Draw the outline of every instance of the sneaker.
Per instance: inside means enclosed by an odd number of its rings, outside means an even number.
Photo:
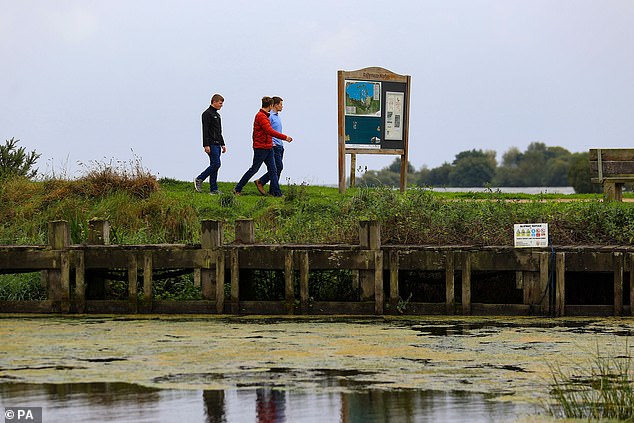
[[[259,179],[258,179],[254,181],[255,185],[256,185],[257,189],[261,195],[266,195],[263,184],[261,183]]]
[[[241,192],[240,191],[236,191],[234,188],[233,193],[235,196],[240,196],[241,194]]]
[[[200,179],[196,178],[194,180],[194,187],[196,192],[202,192],[202,182],[204,182]]]
[[[212,191],[211,190],[210,195],[218,195],[222,194],[222,192],[218,190],[214,190],[216,191]]]

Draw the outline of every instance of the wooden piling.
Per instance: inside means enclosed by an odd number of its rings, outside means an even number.
[[[132,253],[128,257],[128,265],[127,269],[128,277],[128,293],[129,311],[132,313],[138,313],[138,291],[137,287],[138,279],[138,260],[136,254]]]
[[[285,283],[285,297],[287,312],[289,314],[294,314],[295,304],[294,279],[294,256],[293,251],[285,251],[284,271]]]
[[[221,249],[224,243],[224,232],[222,222],[213,220],[203,220],[201,223],[201,248],[206,251],[204,257],[205,267],[200,269],[201,291],[204,300],[215,300],[215,311],[218,315],[224,313],[224,290],[225,268],[225,260],[224,253]]]
[[[309,258],[308,251],[298,251],[299,259],[300,283],[300,304],[301,312],[305,314],[309,313],[311,305],[310,303],[309,288]]]
[[[614,316],[621,316],[623,313],[623,298],[624,258],[623,253],[619,252],[613,252],[614,278]]]
[[[54,269],[48,270],[47,281],[48,297],[52,302],[53,309],[63,313],[68,313],[70,310],[70,264],[68,252],[67,250],[70,244],[70,231],[68,222],[60,220],[48,223],[48,236],[49,248],[59,251],[58,261]]]
[[[555,315],[559,317],[564,316],[565,312],[565,270],[566,252],[557,252],[555,260],[556,283],[555,294]]]
[[[471,315],[471,254],[468,252],[463,252],[462,255],[462,315]]]
[[[454,285],[455,273],[455,253],[450,251],[446,253],[445,260],[445,306],[446,314],[451,315],[455,314],[455,289]]]
[[[634,253],[629,253],[629,263],[630,265],[629,270],[630,280],[629,278],[630,284],[630,315],[634,316]]]
[[[242,219],[240,220],[236,220],[235,227],[235,243],[240,244],[255,244],[254,223],[252,219]]]
[[[153,305],[153,290],[152,286],[153,278],[153,258],[151,252],[147,251],[143,253],[143,294],[141,300],[140,311],[147,312],[151,312]]]
[[[400,299],[399,294],[399,252],[395,250],[391,250],[388,255],[390,276],[389,293],[389,301],[390,309],[393,314],[397,314],[397,307]]]
[[[375,266],[374,270],[359,270],[360,286],[360,301],[373,301],[375,304],[375,311],[383,308],[382,302],[380,308],[377,304],[378,300],[383,301],[382,268],[382,255],[381,258],[381,265],[380,272],[377,271],[378,267],[377,262],[377,257],[375,254],[374,258]],[[361,221],[359,224],[359,243],[361,248],[373,251],[379,251],[381,247],[380,226],[379,221]],[[380,279],[380,292],[376,291],[379,285],[377,278]]]

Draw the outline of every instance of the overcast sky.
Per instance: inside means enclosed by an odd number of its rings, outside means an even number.
[[[580,153],[594,147],[634,147],[634,0],[413,0],[409,1],[285,0],[272,1],[212,0],[165,1],[161,0],[0,0],[0,53],[2,60],[0,75],[0,142],[13,137],[21,140],[19,145],[42,154],[38,162],[40,172],[77,176],[91,162],[129,161],[139,158],[145,168],[158,176],[190,181],[209,163],[202,149],[200,116],[215,91],[226,97],[221,113],[227,150],[219,176],[222,181],[237,181],[252,162],[251,126],[263,95],[284,97],[283,130],[295,140],[287,145],[282,182],[333,184],[337,183],[337,71],[376,66],[411,76],[410,161],[416,169],[450,163],[458,152],[471,149],[496,150],[498,162],[511,145],[523,150],[534,141]],[[360,155],[356,164],[377,170],[389,164],[396,156]]]

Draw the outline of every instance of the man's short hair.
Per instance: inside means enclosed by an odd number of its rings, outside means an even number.
[[[270,97],[266,96],[262,98],[262,108],[265,108],[271,106],[273,103],[273,99]]]
[[[283,100],[282,98],[277,96],[273,96],[272,98],[273,102],[273,105],[277,105],[281,103]]]
[[[224,101],[224,99],[222,95],[216,93],[216,94],[213,95],[211,99],[211,103],[217,102],[220,101]]]

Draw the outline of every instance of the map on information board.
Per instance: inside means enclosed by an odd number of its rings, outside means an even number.
[[[345,115],[370,116],[381,116],[381,82],[359,81],[345,80]]]

